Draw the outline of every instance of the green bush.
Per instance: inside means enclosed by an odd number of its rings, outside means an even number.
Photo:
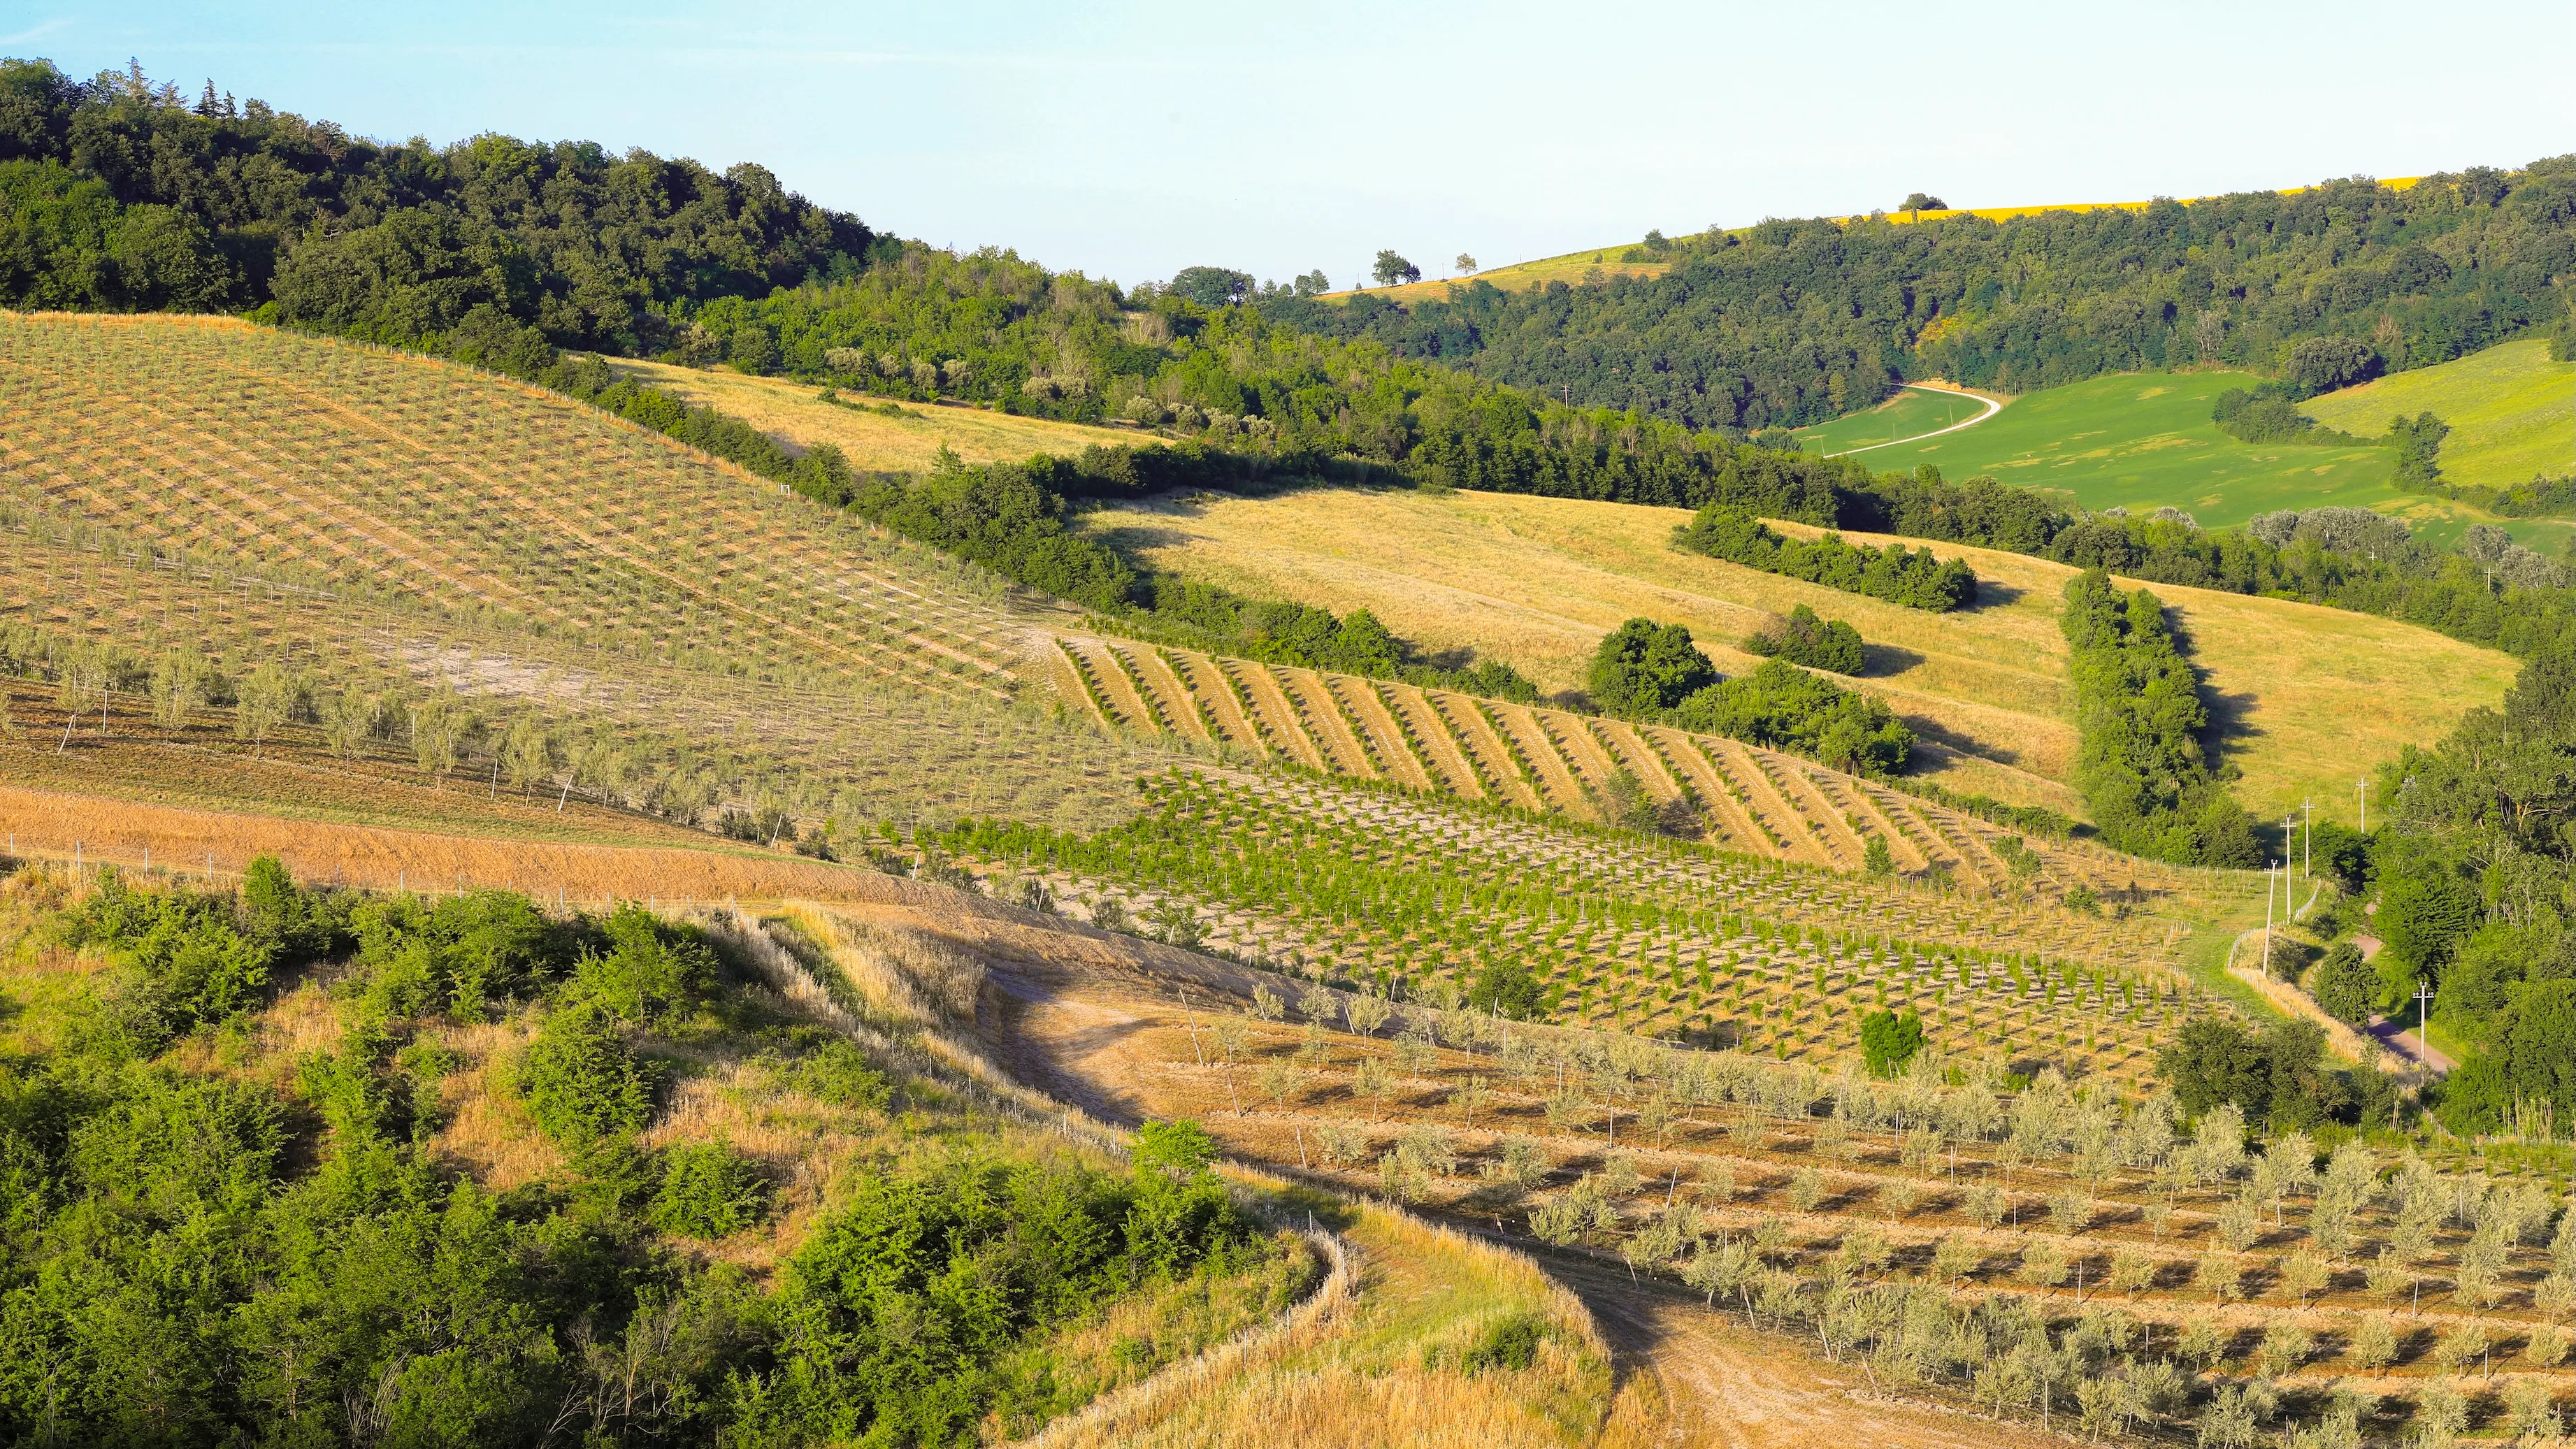
[[[1460,1358],[1461,1368],[1470,1374],[1493,1370],[1523,1371],[1535,1364],[1538,1346],[1547,1335],[1547,1324],[1538,1314],[1520,1311],[1487,1324]]]
[[[1883,1009],[1866,1014],[1861,1023],[1861,1037],[1868,1071],[1875,1076],[1888,1079],[1901,1071],[1923,1047],[1925,1036],[1921,1018],[1911,1010],[1901,1014]]]
[[[1880,777],[1901,772],[1910,757],[1914,737],[1910,729],[1877,698],[1845,689],[1778,659],[1766,661],[1749,674],[1702,689],[1685,700],[1672,716],[1684,728],[1729,736],[1755,744],[1809,755],[1837,768]]]
[[[723,1238],[752,1226],[766,1216],[770,1187],[751,1163],[728,1144],[720,1141],[676,1146],[662,1153],[662,1180],[649,1212],[652,1223],[661,1230],[703,1239]]]
[[[1916,552],[1898,544],[1884,549],[1846,543],[1838,533],[1829,532],[1812,541],[1786,539],[1752,514],[1718,503],[1703,506],[1689,523],[1674,530],[1674,548],[1854,593],[1935,612],[1959,609],[1974,601],[1977,579],[1965,559],[1939,560],[1928,546]]]
[[[834,1106],[881,1109],[891,1104],[894,1084],[873,1066],[864,1052],[853,1043],[833,1040],[787,1065],[782,1084]]]
[[[2347,941],[2332,946],[2315,968],[2310,979],[2310,992],[2324,1011],[2341,1021],[2357,1027],[2367,1023],[2379,988],[2378,977],[2354,943]]]
[[[60,924],[65,944],[103,946],[118,966],[85,1037],[89,1046],[108,1055],[152,1056],[173,1036],[195,1026],[220,1021],[255,1004],[279,955],[274,939],[245,931],[229,895],[182,890],[136,891],[113,871],[103,874],[98,891]]]
[[[402,1017],[448,1012],[467,1020],[478,1019],[499,1003],[532,997],[570,968],[578,949],[578,929],[548,920],[523,894],[498,890],[478,890],[431,904],[411,895],[366,900],[350,914],[369,1003],[383,1014]]]
[[[1596,706],[1605,712],[1640,719],[1659,719],[1695,692],[1716,682],[1720,676],[1684,625],[1657,625],[1649,619],[1632,618],[1604,637],[1596,648],[1587,678],[1587,688]]]
[[[576,966],[571,991],[578,998],[592,1002],[620,1020],[639,1023],[658,1022],[691,1003],[716,982],[717,959],[700,932],[691,927],[671,925],[644,908],[630,903],[615,908],[602,927],[609,949],[605,954],[585,954]]]
[[[618,1141],[640,1130],[649,1119],[653,1094],[653,1079],[620,1038],[614,1018],[594,1003],[580,1002],[551,1013],[519,1063],[517,1083],[539,1128],[553,1141],[577,1155]]]
[[[1844,675],[1858,675],[1865,661],[1863,642],[1853,626],[1842,620],[1823,620],[1807,604],[1797,604],[1778,629],[1764,629],[1745,639],[1744,650],[1757,656],[1776,657],[1801,666]]]

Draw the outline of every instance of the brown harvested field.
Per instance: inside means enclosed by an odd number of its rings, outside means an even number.
[[[785,379],[751,376],[725,368],[701,369],[623,358],[607,360],[613,370],[697,406],[711,407],[751,423],[796,452],[825,441],[841,448],[855,468],[888,472],[927,472],[943,445],[967,463],[1018,462],[1042,451],[1064,456],[1094,445],[1128,445],[1139,440],[1134,429],[1089,426],[1013,415],[966,406],[893,401],[901,417],[877,411],[889,401],[845,394],[839,403],[821,401],[819,388]]]
[[[1969,558],[1988,584],[1976,609],[1938,616],[1675,551],[1667,542],[1684,511],[1495,494],[1315,489],[1255,499],[1207,495],[1123,505],[1087,515],[1087,526],[1151,563],[1240,589],[1339,610],[1369,607],[1396,632],[1432,650],[1466,649],[1513,664],[1548,690],[1577,686],[1600,635],[1637,614],[1689,626],[1723,672],[1743,672],[1759,662],[1736,647],[1747,634],[1800,603],[1853,623],[1871,647],[1870,674],[1850,683],[1878,695],[1918,727],[1931,777],[1957,789],[2082,813],[2069,783],[2077,740],[2058,611],[2071,568],[2015,554],[1938,546]],[[2186,630],[2223,726],[2226,758],[2245,772],[2239,796],[2260,815],[2311,797],[2328,813],[2352,808],[2351,781],[2407,744],[2438,737],[2468,707],[2496,702],[2513,672],[2510,657],[2389,621],[2301,604],[2158,585]]]
[[[640,828],[638,843],[544,837],[515,813],[493,815],[480,830],[407,828],[153,803],[105,795],[25,787],[0,784],[0,828],[20,857],[137,867],[182,877],[202,874],[209,861],[218,880],[234,878],[259,854],[276,855],[298,878],[385,890],[401,887],[430,893],[495,886],[576,905],[628,898],[701,903],[791,897],[901,903],[914,900],[954,908],[953,894],[856,867],[835,865],[712,839],[702,833]]]

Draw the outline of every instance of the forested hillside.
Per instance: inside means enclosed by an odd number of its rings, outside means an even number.
[[[1962,215],[1926,225],[1771,219],[1749,230],[1654,243],[1674,263],[1659,274],[1510,292],[1471,282],[1444,299],[1407,305],[1367,296],[1335,303],[1283,294],[1259,304],[1274,319],[1329,336],[1374,338],[1403,356],[1442,360],[1580,405],[1636,410],[1698,428],[1803,426],[1879,401],[1902,378],[1932,377],[2013,392],[2125,370],[2216,362],[2268,373],[2286,368],[2301,341],[2339,338],[2351,346],[2318,350],[2316,389],[2452,359],[2528,328],[2565,326],[2566,312],[2550,281],[2576,266],[2576,157],[2553,157],[2510,172],[2478,167],[2395,190],[2364,179],[2125,210],[2055,211],[1998,222]]]
[[[619,157],[594,142],[527,143],[493,133],[445,146],[371,143],[341,128],[207,90],[193,102],[135,72],[76,83],[46,61],[0,62],[0,301],[17,308],[212,311],[270,310],[275,319],[395,344],[421,344],[472,321],[533,324],[559,345],[651,352],[671,347],[692,303],[858,272],[876,238],[856,217],[811,205],[755,163],[713,173],[695,162],[631,150]]]

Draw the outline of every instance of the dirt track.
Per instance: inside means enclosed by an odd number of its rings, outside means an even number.
[[[2070,1441],[1928,1402],[1869,1396],[1865,1374],[1820,1363],[1796,1344],[1752,1331],[1674,1288],[1632,1283],[1614,1267],[1544,1256],[1540,1263],[1588,1305],[1628,1371],[1652,1374],[1669,1408],[1660,1443],[1728,1449],[1980,1449],[1984,1446],[2058,1446]],[[983,1035],[994,1056],[1026,1081],[1112,1122],[1182,1111],[1206,1113],[1208,1091],[1226,1092],[1211,1076],[1173,1067],[1168,1051],[1146,1039],[1188,1029],[1188,1008],[1153,991],[1144,975],[1073,979],[1042,969],[996,971],[984,1010]],[[1279,1130],[1223,1133],[1236,1152],[1265,1149],[1273,1167],[1294,1172],[1300,1163]]]

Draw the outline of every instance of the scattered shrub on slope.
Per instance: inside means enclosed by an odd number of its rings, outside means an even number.
[[[1798,604],[1777,628],[1765,628],[1744,640],[1745,651],[1759,656],[1777,657],[1798,665],[1844,675],[1858,675],[1864,664],[1863,644],[1855,628],[1846,621],[1821,619],[1808,605]]]

